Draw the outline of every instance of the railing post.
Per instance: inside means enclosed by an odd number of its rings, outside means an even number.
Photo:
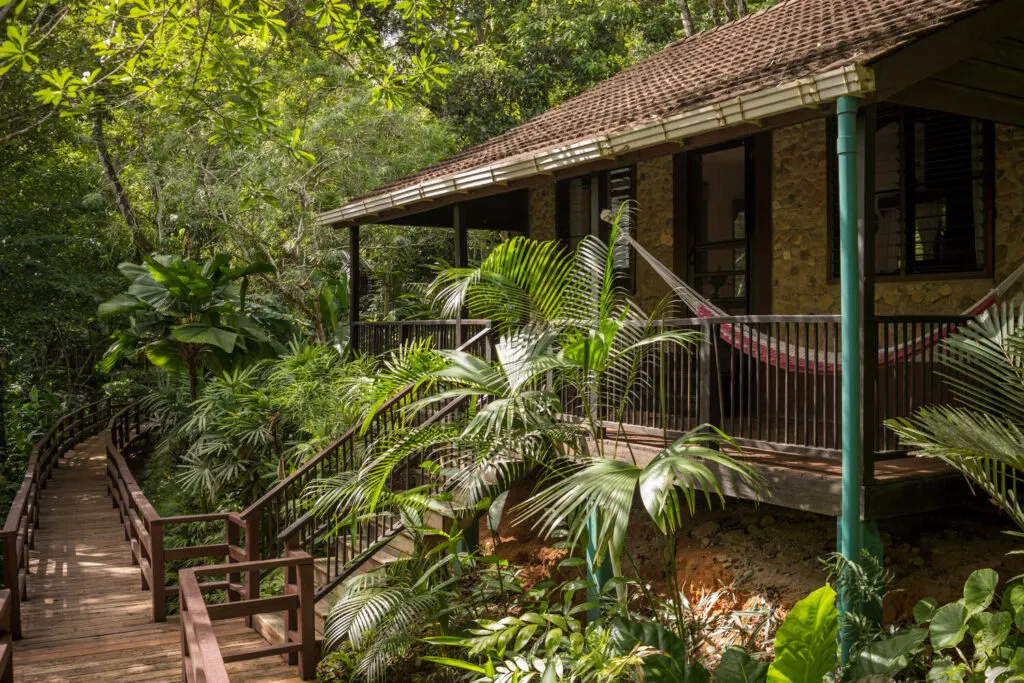
[[[259,528],[261,511],[257,509],[244,520],[245,528],[245,550],[247,562],[253,562],[260,559],[260,547]],[[245,599],[250,600],[260,598],[260,578],[258,570],[248,570],[246,574],[245,587]]]
[[[151,565],[151,573],[152,579],[150,587],[153,603],[153,621],[158,622],[166,621],[166,587],[164,553],[163,532],[163,526],[161,520],[154,520],[149,524],[150,540],[149,554]]]
[[[301,650],[298,663],[300,677],[304,680],[313,680],[316,676],[316,657],[314,595],[314,566],[311,558],[301,563],[296,567],[297,579],[296,589],[299,597],[299,632],[301,640]]]
[[[11,623],[11,633],[13,638],[18,639],[22,638],[20,605],[21,601],[19,566],[17,552],[17,541],[16,532],[4,531],[3,536],[3,560],[4,582],[10,593],[11,609],[10,613]]]
[[[226,562],[228,565],[234,563],[232,552],[232,548],[239,548],[240,540],[240,530],[234,519],[230,516],[224,521],[225,527],[225,542],[228,547]],[[230,602],[234,601],[236,593],[232,588],[232,584],[240,584],[241,580],[241,573],[228,573],[225,578],[228,584],[227,594],[227,601]],[[244,597],[239,594],[239,597]]]
[[[699,379],[698,398],[698,424],[706,424],[711,422],[711,389],[712,385],[711,370],[711,346],[714,342],[712,335],[712,325],[706,321],[702,321],[700,325],[702,340],[699,353],[699,368],[698,375]]]

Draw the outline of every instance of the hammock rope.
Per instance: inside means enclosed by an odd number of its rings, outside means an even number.
[[[772,366],[795,372],[822,374],[836,374],[841,369],[841,353],[796,345],[770,335],[749,323],[721,323],[719,335],[723,340],[744,353]],[[644,259],[688,309],[700,318],[732,317],[680,278],[631,236],[625,236],[634,250]],[[940,330],[878,350],[878,365],[885,367],[920,355],[927,349],[952,334],[959,325],[955,323],[942,326]],[[1012,273],[960,315],[974,317],[983,314],[1024,275],[1024,263],[1021,263]]]

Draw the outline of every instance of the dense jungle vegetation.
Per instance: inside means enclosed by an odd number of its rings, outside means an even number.
[[[3,495],[9,496],[25,451],[63,405],[102,393],[118,397],[150,374],[122,366],[107,374],[95,372],[115,325],[97,318],[96,306],[123,286],[116,265],[157,253],[202,260],[214,254],[231,254],[237,264],[263,262],[273,266],[250,281],[251,299],[276,320],[277,341],[325,345],[324,319],[343,313],[322,311],[321,300],[340,307],[347,269],[346,234],[313,226],[315,214],[538,114],[685,33],[675,0],[624,0],[531,2],[363,0],[356,2],[54,2],[23,0],[0,5],[0,169],[4,208],[0,213],[0,453],[4,454]],[[398,319],[425,314],[420,298],[409,297],[431,278],[431,266],[451,257],[451,233],[377,227],[363,237],[363,268],[372,283],[362,303],[368,319]],[[685,8],[690,30],[703,29],[767,3],[721,3],[691,0]],[[471,254],[484,254],[494,244],[473,233]]]
[[[913,624],[883,628],[870,618],[888,588],[887,572],[867,555],[861,565],[830,559],[830,582],[796,605],[781,625],[765,610],[715,611],[715,600],[691,605],[672,571],[663,593],[629,577],[626,528],[639,509],[655,528],[668,563],[687,512],[718,490],[705,462],[717,461],[756,487],[754,473],[710,447],[729,437],[706,425],[670,444],[646,467],[579,451],[581,430],[558,421],[558,395],[545,378],[586,398],[612,383],[641,381],[644,354],[659,344],[696,345],[699,339],[655,330],[616,287],[616,267],[625,246],[614,228],[608,246],[589,239],[574,253],[553,244],[470,232],[470,272],[444,268],[455,247],[450,231],[371,226],[362,234],[363,317],[372,321],[450,316],[461,308],[494,321],[501,338],[494,359],[434,352],[427,343],[411,344],[383,359],[348,355],[348,235],[315,225],[315,214],[517,125],[679,38],[772,4],[771,0],[323,0],[316,2],[117,0],[111,2],[22,0],[0,6],[0,499],[10,501],[33,443],[62,409],[98,398],[143,400],[162,428],[143,485],[162,514],[239,509],[412,381],[484,406],[438,428],[392,435],[380,459],[314,485],[309,504],[348,523],[386,507],[399,512],[418,549],[407,560],[348,581],[327,626],[324,680],[623,681],[746,681],[863,680],[1018,680],[1024,665],[1024,587],[981,569],[970,576],[961,602],[921,601]],[[589,540],[608,580],[596,591],[582,579],[525,587],[514,566],[464,551],[462,531],[423,529],[436,501],[387,489],[391,469],[411,451],[450,444],[473,457],[452,484],[496,528],[511,483],[543,471],[547,485],[513,512],[571,555],[562,566],[583,576],[580,546]],[[994,496],[1019,527],[1024,517],[996,462],[1020,469],[1022,314],[1012,311],[963,335],[981,374],[1012,400],[929,414],[892,426],[915,448],[953,463]],[[834,642],[844,628],[855,656],[840,670]],[[846,591],[859,609],[840,620],[835,591]]]

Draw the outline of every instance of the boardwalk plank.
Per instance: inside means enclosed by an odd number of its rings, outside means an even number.
[[[131,565],[131,557],[117,513],[105,491],[105,455],[101,439],[95,436],[68,454],[42,492],[40,525],[31,557],[28,600],[22,604],[24,639],[15,643],[14,661],[15,680],[35,683],[124,681],[152,683],[181,680],[180,635],[176,616],[163,623],[152,623],[150,593],[142,590],[139,568]],[[288,666],[280,657],[228,664],[231,680],[243,683],[274,683],[297,681],[297,667]],[[266,642],[239,619],[216,624],[218,639],[225,651],[263,646]]]

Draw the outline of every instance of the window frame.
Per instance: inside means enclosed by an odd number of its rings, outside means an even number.
[[[970,279],[993,279],[995,271],[995,224],[996,216],[995,193],[996,158],[994,125],[992,121],[928,109],[882,102],[883,106],[897,108],[901,127],[906,126],[908,121],[912,124],[914,120],[907,112],[934,112],[952,115],[980,123],[982,132],[981,151],[984,210],[981,228],[984,232],[985,248],[985,262],[983,270],[963,270],[912,272],[874,274],[875,282],[932,281]],[[838,215],[837,179],[838,171],[837,148],[837,118],[833,115],[826,120],[826,196],[827,246],[826,273],[828,282],[839,282],[839,265],[837,255]],[[899,190],[902,212],[901,231],[905,241],[909,232],[904,218],[908,215],[907,206],[915,197],[907,188],[906,179],[901,175]]]
[[[571,182],[577,179],[598,177],[598,238],[607,241],[609,225],[600,219],[600,213],[610,208],[609,202],[608,181],[610,172],[628,168],[630,173],[630,189],[628,201],[634,205],[630,213],[631,223],[630,227],[632,235],[636,238],[639,223],[635,206],[637,195],[638,172],[636,163],[623,165],[556,180],[555,185],[555,236],[564,246],[569,247],[569,234],[570,216],[569,188]],[[635,251],[630,249],[629,271],[624,274],[628,282],[624,283],[624,287],[630,294],[636,294],[636,276],[637,260]],[[590,230],[586,235],[593,235]],[[593,184],[591,179],[591,192]]]

